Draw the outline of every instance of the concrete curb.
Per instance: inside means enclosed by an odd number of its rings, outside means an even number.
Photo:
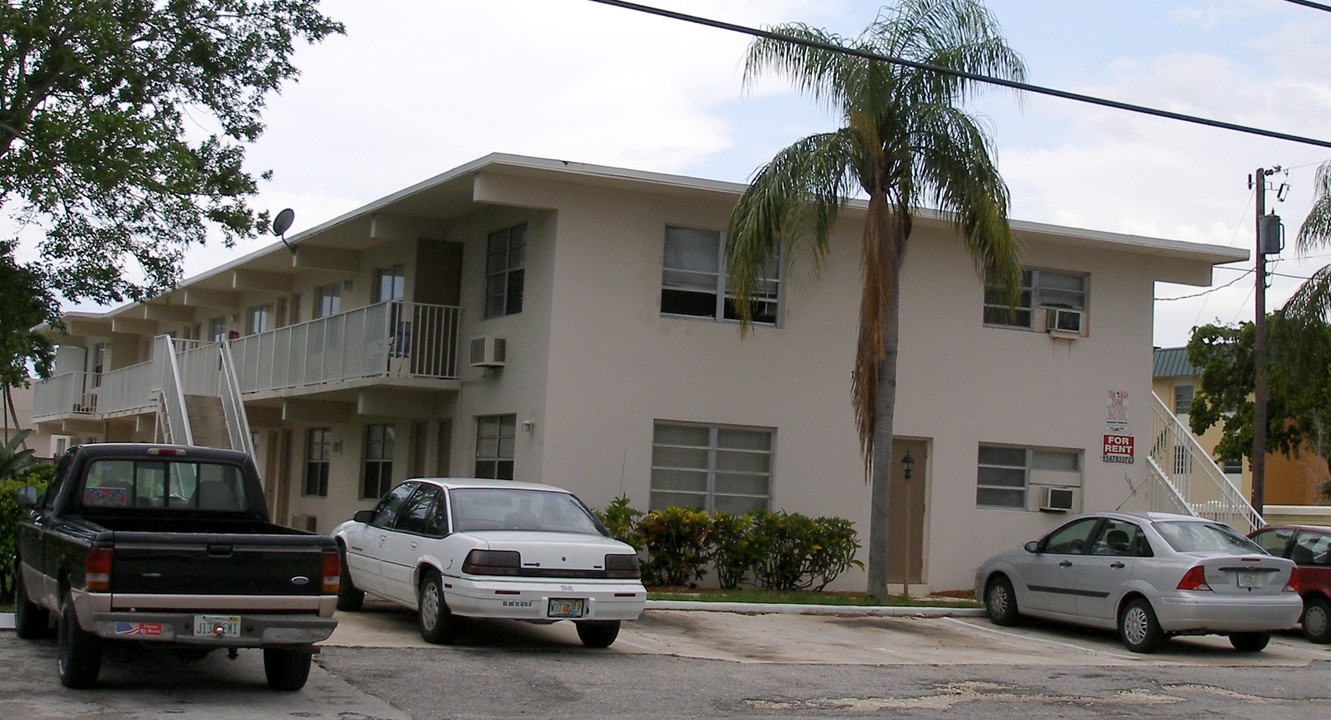
[[[15,627],[15,617],[13,613],[0,613],[0,630],[13,630]]]
[[[646,604],[646,610],[727,612],[746,614],[793,614],[835,616],[935,617],[980,617],[986,613],[982,608],[894,606],[869,606],[790,604],[774,604],[730,602],[672,601],[659,601],[649,600]]]

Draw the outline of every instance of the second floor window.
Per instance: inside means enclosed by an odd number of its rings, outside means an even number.
[[[375,273],[375,302],[385,302],[404,299],[405,293],[405,276],[403,264],[396,264],[389,267],[377,269]]]
[[[102,385],[103,375],[106,371],[105,362],[106,364],[107,343],[98,343],[93,346],[92,352],[91,373],[91,381],[92,387],[99,387]]]
[[[246,329],[248,335],[258,334],[263,332],[269,328],[271,309],[270,305],[266,304],[252,307],[247,311],[247,322]]]
[[[340,296],[341,286],[338,282],[317,287],[315,295],[314,318],[320,318],[338,314],[340,310]]]
[[[1002,289],[986,280],[983,314],[983,322],[987,325],[1042,331],[1047,327],[1036,327],[1035,308],[1074,310],[1084,312],[1086,308],[1086,276],[1045,270],[1028,270],[1023,272],[1022,290],[1015,307],[1009,307]]]
[[[485,308],[484,316],[488,318],[512,315],[522,311],[525,284],[526,224],[490,233],[487,239]]]
[[[1174,386],[1174,411],[1176,415],[1184,415],[1189,414],[1194,394],[1194,386],[1190,384],[1182,384]]]
[[[716,320],[738,320],[739,316],[729,285],[724,253],[724,234],[718,231],[670,227],[666,227],[660,312],[664,315],[710,318]],[[755,285],[751,306],[751,315],[754,323],[775,325],[778,319],[780,280],[779,253],[770,257]]]

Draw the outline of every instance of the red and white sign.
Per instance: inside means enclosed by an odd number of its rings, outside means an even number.
[[[1129,435],[1105,434],[1103,438],[1103,462],[1130,464],[1134,463],[1134,437]]]

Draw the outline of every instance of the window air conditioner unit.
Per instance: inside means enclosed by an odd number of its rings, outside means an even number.
[[[1041,499],[1040,510],[1048,512],[1070,512],[1073,508],[1075,490],[1070,488],[1044,487]]]
[[[470,339],[470,355],[469,364],[473,367],[481,367],[498,368],[505,366],[506,352],[506,342],[505,338],[493,336],[477,336]]]
[[[1047,333],[1068,336],[1078,336],[1082,333],[1083,321],[1083,312],[1075,309],[1047,307],[1045,312]]]

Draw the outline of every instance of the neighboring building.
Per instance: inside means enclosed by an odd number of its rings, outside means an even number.
[[[48,460],[62,452],[64,448],[69,442],[69,438],[55,437],[35,426],[32,420],[32,409],[34,389],[30,384],[28,387],[13,386],[0,389],[8,392],[0,392],[0,442],[8,442],[16,433],[25,429],[34,431],[24,439],[23,446],[33,450],[33,457],[42,460]]]
[[[1326,499],[1320,496],[1320,487],[1330,479],[1325,460],[1316,454],[1305,450],[1296,457],[1287,457],[1281,452],[1268,453],[1265,460],[1265,471],[1263,504],[1269,506],[1293,505],[1297,506],[1325,504]],[[1196,389],[1200,388],[1201,380],[1199,370],[1188,362],[1185,347],[1154,349],[1153,389],[1156,395],[1167,404],[1186,426],[1189,405]],[[1250,464],[1239,458],[1215,458],[1215,449],[1221,439],[1222,429],[1218,423],[1196,438],[1198,443],[1216,462],[1227,476],[1247,497],[1251,497],[1252,480]]]
[[[231,444],[244,447],[250,438],[280,520],[325,532],[410,475],[498,476],[568,487],[597,508],[624,494],[639,508],[686,504],[736,512],[767,509],[849,518],[867,538],[869,494],[849,403],[860,291],[859,248],[865,205],[855,200],[843,212],[826,261],[817,271],[774,258],[751,332],[741,335],[727,293],[723,230],[742,185],[527,157],[491,154],[289,238],[294,252],[277,243],[187,281],[171,294],[101,314],[70,314],[57,377],[39,387],[35,417],[52,430],[109,440],[195,437],[229,438],[202,417],[226,414]],[[1243,250],[1017,222],[1028,283],[1017,312],[986,302],[985,286],[954,228],[934,213],[916,217],[903,279],[895,454],[915,460],[910,480],[893,464],[892,578],[919,591],[969,588],[975,566],[995,550],[1035,538],[1066,517],[1065,512],[1144,504],[1141,484],[1151,482],[1144,441],[1151,429],[1150,345],[1155,282],[1209,286],[1213,266],[1246,258]],[[848,572],[836,586],[862,589],[864,575]],[[246,412],[225,409],[233,395]]]

